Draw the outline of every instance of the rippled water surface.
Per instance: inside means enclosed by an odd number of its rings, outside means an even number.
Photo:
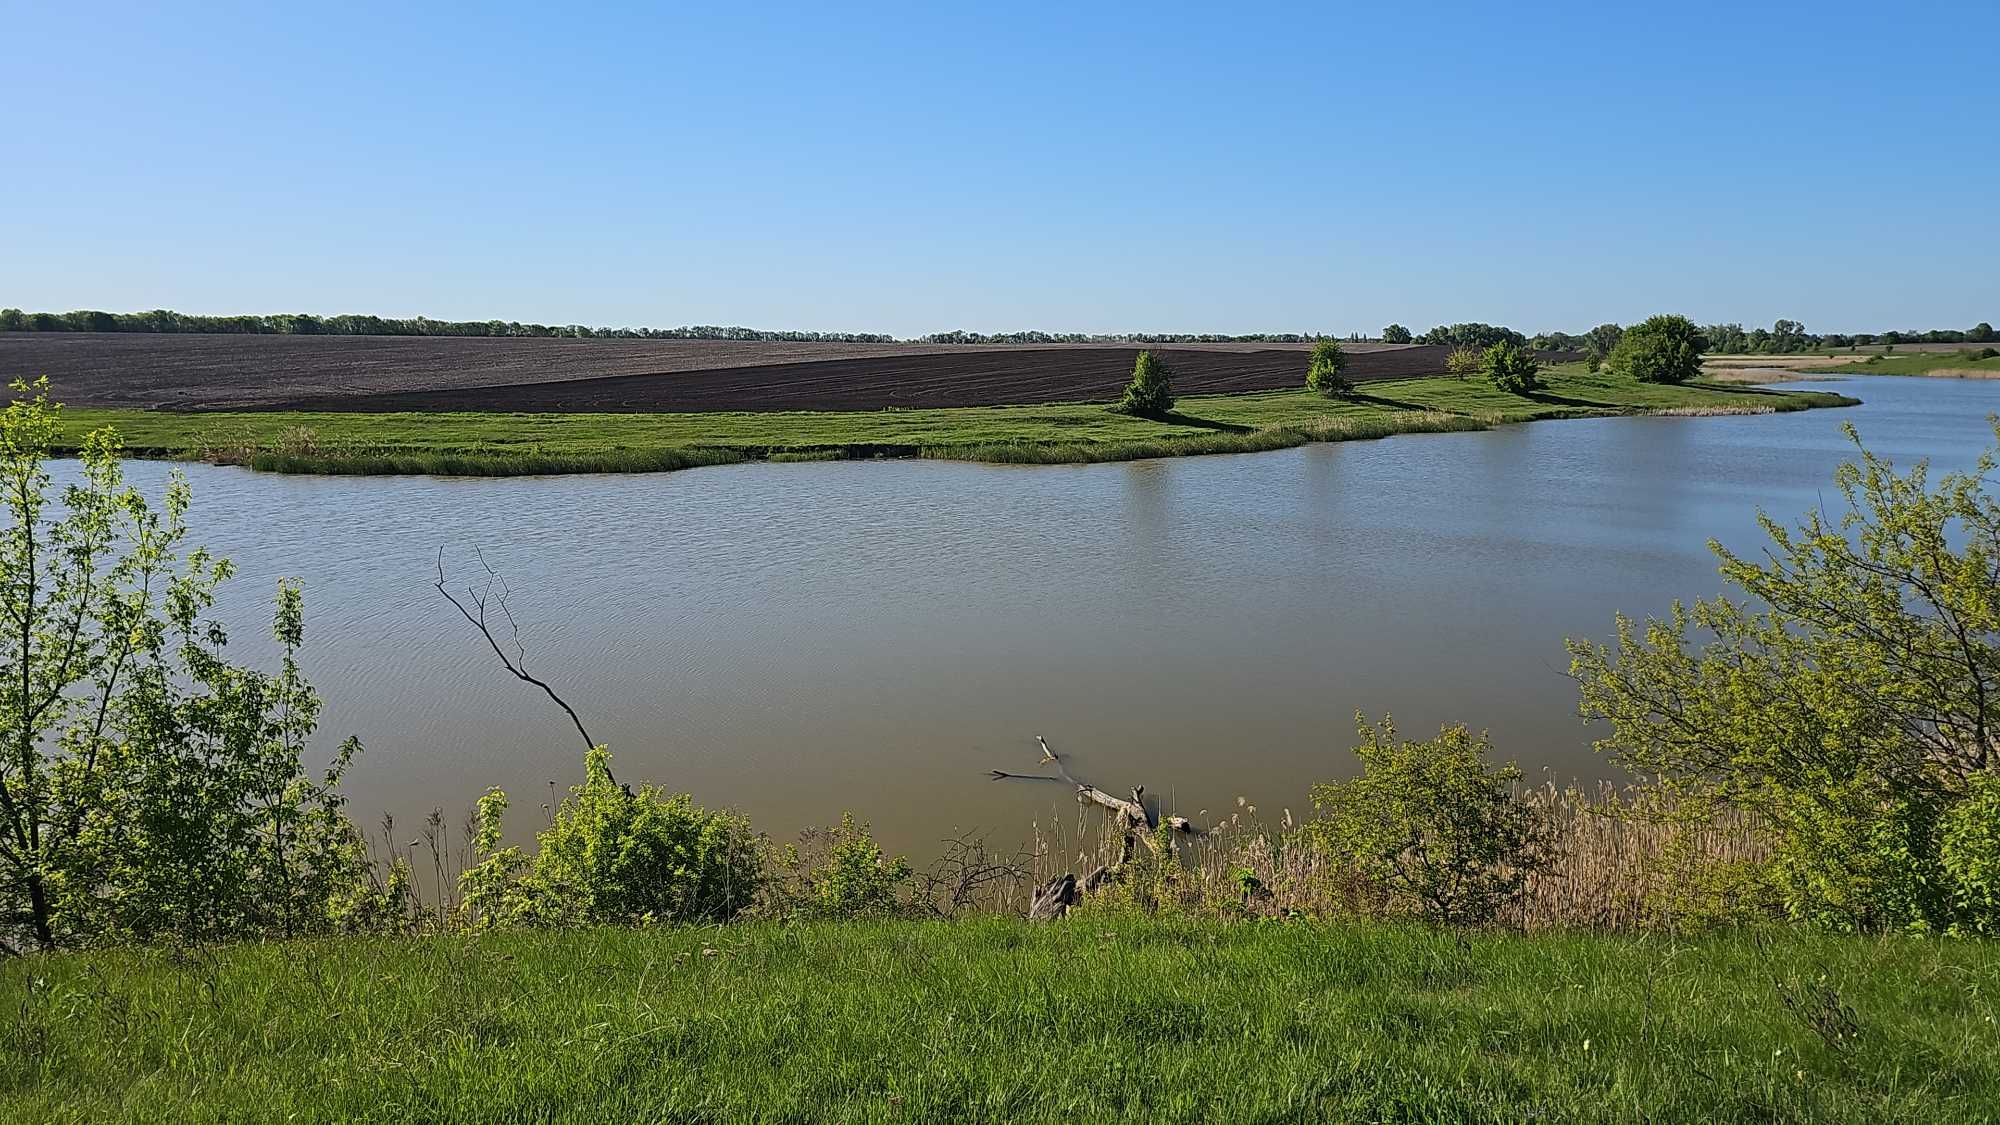
[[[1453,719],[1490,728],[1502,753],[1567,776],[1606,776],[1574,711],[1562,638],[1607,633],[1615,609],[1641,614],[1720,589],[1706,538],[1754,550],[1758,507],[1788,519],[1825,500],[1852,421],[1879,453],[1962,469],[1989,443],[2000,381],[1870,378],[1836,384],[1867,402],[1861,408],[1754,417],[1571,421],[1245,455],[1080,467],[996,467],[934,462],[752,464],[654,476],[471,480],[284,477],[191,465],[197,536],[240,564],[226,607],[243,655],[267,656],[262,604],[280,574],[305,580],[310,634],[305,663],[327,699],[323,743],[354,732],[368,747],[348,784],[357,815],[409,821],[442,804],[454,821],[485,786],[505,785],[528,810],[578,774],[580,741],[559,710],[501,672],[491,653],[431,588],[439,547],[460,584],[475,576],[474,546],[509,579],[532,670],[559,685],[628,778],[648,778],[745,811],[775,835],[856,810],[893,846],[921,853],[953,827],[1020,839],[1033,819],[1069,802],[1049,788],[987,782],[988,767],[1032,768],[1036,732],[1073,753],[1076,772],[1114,789],[1141,783],[1187,812],[1248,800],[1302,813],[1310,782],[1348,772],[1353,712],[1392,712],[1408,732]],[[131,475],[152,485],[168,468],[140,463]]]

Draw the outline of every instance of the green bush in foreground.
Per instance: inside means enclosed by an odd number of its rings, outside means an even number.
[[[1117,408],[1123,412],[1144,417],[1156,417],[1170,413],[1176,400],[1171,383],[1171,374],[1166,362],[1149,350],[1139,352],[1132,377]]]
[[[1701,367],[1701,357],[1708,344],[1700,330],[1686,317],[1675,315],[1656,315],[1626,330],[1607,354],[1606,366],[1614,374],[1644,383],[1681,384],[1698,375]]]
[[[844,813],[838,826],[804,833],[801,842],[781,848],[775,862],[776,876],[771,882],[765,904],[769,913],[783,917],[825,919],[892,917],[911,913],[913,904],[905,901],[901,893],[912,874],[912,867],[904,857],[887,858],[865,823],[858,822],[852,813]]]
[[[600,746],[586,755],[585,777],[556,810],[553,824],[536,835],[537,849],[531,857],[515,847],[500,848],[506,794],[494,789],[479,801],[476,852],[480,862],[459,876],[465,912],[481,924],[518,923],[561,926],[612,923],[716,922],[730,919],[753,901],[764,879],[763,845],[741,816],[699,808],[687,795],[670,795],[649,784],[635,793],[611,778],[609,753]]]
[[[1313,345],[1306,380],[1309,389],[1324,397],[1342,397],[1353,392],[1353,384],[1346,376],[1347,356],[1337,341],[1323,340]]]
[[[1363,766],[1359,778],[1313,786],[1311,798],[1320,816],[1306,825],[1306,838],[1383,892],[1392,913],[1409,913],[1444,925],[1484,925],[1519,895],[1527,876],[1542,864],[1547,834],[1534,809],[1514,792],[1521,772],[1511,764],[1495,767],[1489,763],[1490,743],[1484,735],[1475,737],[1462,725],[1445,726],[1433,740],[1400,740],[1386,716],[1378,729],[1357,715],[1361,743],[1353,750]]]
[[[1532,352],[1508,342],[1501,342],[1488,348],[1481,357],[1481,369],[1497,389],[1514,394],[1527,394],[1541,388],[1540,376],[1541,364]]]
[[[1863,448],[1850,425],[1860,460],[1842,465],[1835,477],[1848,509],[1835,521],[1812,511],[1795,530],[1762,518],[1771,543],[1762,559],[1745,559],[1711,542],[1723,575],[1747,600],[1703,600],[1639,627],[1621,614],[1614,647],[1570,641],[1585,716],[1609,721],[1612,733],[1598,746],[1678,800],[1691,816],[1722,807],[1748,810],[1768,824],[1775,850],[1769,869],[1791,917],[1831,929],[1993,932],[2000,927],[2000,835],[1991,828],[2000,754],[2000,506],[1982,487],[2000,460],[2000,447],[1982,456],[1974,473],[1949,474],[1932,487],[1923,462],[1904,474]]]

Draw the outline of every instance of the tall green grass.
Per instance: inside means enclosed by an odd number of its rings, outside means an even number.
[[[1988,942],[1743,933],[1694,940],[1450,933],[1384,925],[1224,924],[1087,912],[1045,927],[1015,921],[747,924],[714,929],[519,931],[432,938],[331,939],[184,951],[121,950],[0,963],[0,1117],[22,1122],[97,1122],[1124,1121],[1989,1121],[2000,1102],[2000,947]]]

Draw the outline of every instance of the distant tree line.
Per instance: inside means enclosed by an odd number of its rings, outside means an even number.
[[[893,343],[899,339],[886,333],[789,331],[703,325],[663,328],[601,327],[533,324],[514,321],[448,321],[422,317],[399,318],[357,314],[326,316],[302,313],[208,316],[162,310],[128,313],[82,310],[58,313],[0,309],[0,332],[103,332],[480,337],[733,340],[742,341]],[[1706,351],[1719,354],[1779,354],[1810,350],[1910,343],[1990,343],[1997,338],[1991,323],[1982,322],[1969,329],[1895,330],[1880,333],[1814,334],[1798,321],[1780,318],[1769,328],[1746,329],[1739,323],[1711,324],[1701,329]],[[1325,340],[1366,341],[1364,334],[1280,333],[1057,333],[1038,331],[987,333],[955,330],[924,335],[912,342],[931,344],[1012,345],[1231,343],[1314,343]],[[1540,351],[1579,352],[1607,357],[1624,331],[1618,324],[1601,324],[1580,335],[1558,331],[1528,336],[1505,326],[1471,322],[1437,326],[1419,335],[1399,324],[1387,325],[1375,339],[1392,344],[1418,343],[1481,351],[1502,343]]]
[[[1781,318],[1769,329],[1757,328],[1746,331],[1740,323],[1714,324],[1703,328],[1711,352],[1726,354],[1777,354],[1804,350],[1912,343],[1988,343],[1996,338],[1991,323],[1982,322],[1969,329],[1895,330],[1879,333],[1839,334],[1815,334],[1807,332],[1803,323]]]
[[[471,337],[665,339],[883,343],[896,342],[892,334],[872,333],[761,330],[741,327],[689,326],[668,329],[592,327],[583,325],[549,325],[504,321],[445,321],[424,317],[398,318],[356,314],[328,316],[300,313],[257,315],[205,316],[163,310],[129,313],[82,310],[60,313],[36,312],[0,308],[0,331],[332,335]]]
[[[928,334],[918,338],[916,342],[928,344],[992,344],[996,345],[1087,344],[1256,343],[1305,343],[1328,339],[1343,339],[1358,342],[1365,338],[1359,333],[1349,334],[1343,337],[1316,333],[1256,333],[1235,335],[1211,333],[1054,333],[1038,331],[987,333],[954,330]]]

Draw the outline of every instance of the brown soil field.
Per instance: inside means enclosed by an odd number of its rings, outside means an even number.
[[[649,412],[827,410],[970,406],[1115,399],[1129,376],[1139,345],[966,345],[174,334],[0,333],[0,379],[49,376],[56,398],[73,405],[191,410],[289,409],[387,411]],[[1301,385],[1309,344],[1166,344],[1152,348],[1169,362],[1182,395],[1265,390]],[[1447,347],[1348,343],[1350,377],[1362,382],[1440,373]]]

